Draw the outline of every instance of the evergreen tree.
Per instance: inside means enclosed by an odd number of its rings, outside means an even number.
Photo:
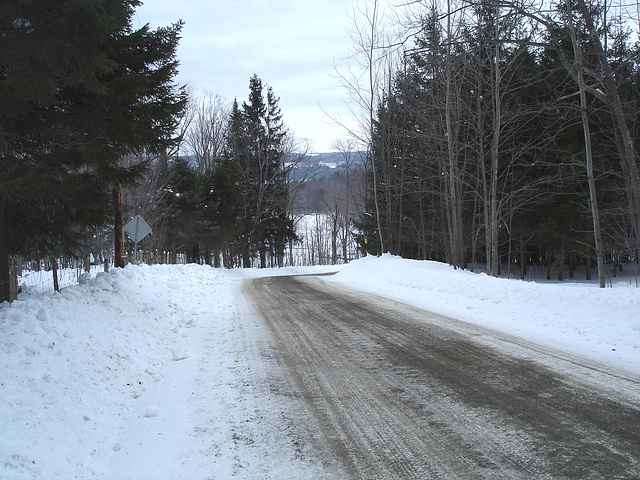
[[[212,239],[214,262],[214,266],[218,267],[220,255],[222,253],[224,266],[228,268],[232,266],[231,248],[242,232],[243,216],[243,202],[238,181],[239,175],[237,164],[231,159],[225,157],[219,161],[211,175],[211,179],[205,184],[210,185],[210,195],[217,208],[212,213],[215,230],[212,234]]]
[[[292,221],[288,214],[288,202],[287,173],[284,163],[285,159],[284,140],[286,134],[278,101],[270,86],[266,90],[266,95],[261,81],[255,74],[250,80],[250,90],[248,102],[244,102],[241,109],[236,101],[232,108],[229,132],[229,149],[230,157],[235,159],[240,173],[240,189],[244,198],[243,211],[244,227],[241,239],[243,266],[247,267],[251,266],[251,260],[258,252],[260,259],[260,266],[265,268],[268,254],[280,264],[283,260],[285,244],[296,239]]]
[[[172,251],[186,254],[189,262],[198,261],[200,241],[204,231],[202,224],[204,217],[204,205],[202,193],[202,176],[188,160],[179,157],[171,162],[169,170],[169,180],[168,189],[174,197],[172,204],[166,213],[166,217],[168,221],[168,235],[172,242]]]
[[[0,284],[0,300],[7,300],[8,255],[37,255],[41,257],[75,251],[82,240],[82,230],[106,223],[110,187],[135,178],[142,170],[141,166],[125,169],[119,166],[119,158],[130,152],[163,145],[175,127],[176,117],[184,106],[184,91],[174,86],[172,80],[178,70],[175,55],[181,24],[152,31],[146,26],[134,32],[131,22],[138,0],[78,0],[45,1],[26,0],[18,2],[3,2],[0,12]]]

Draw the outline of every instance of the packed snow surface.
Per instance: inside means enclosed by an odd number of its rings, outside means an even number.
[[[329,271],[336,267],[259,270],[225,270],[196,265],[176,266],[128,266],[81,279],[79,284],[50,295],[22,294],[17,301],[0,305],[0,479],[102,478],[107,479],[285,479],[324,478],[328,473],[295,426],[299,413],[293,400],[273,391],[268,377],[276,372],[260,321],[240,296],[241,281],[256,276]],[[581,355],[636,375],[640,374],[640,290],[626,281],[613,282],[613,288],[599,289],[591,283],[539,283],[500,279],[459,270],[434,262],[411,261],[387,255],[380,258],[368,257],[338,268],[340,272],[328,280],[387,295],[433,311],[515,335],[543,345]]]

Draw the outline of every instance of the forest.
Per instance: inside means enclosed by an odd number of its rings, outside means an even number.
[[[154,234],[140,243],[141,255],[146,263],[176,263],[193,262],[228,268],[245,267],[267,267],[345,263],[359,255],[355,243],[353,224],[362,211],[365,179],[363,153],[350,151],[354,144],[346,142],[337,153],[310,154],[308,144],[296,141],[284,124],[277,99],[271,88],[255,75],[250,79],[248,101],[228,103],[217,94],[208,92],[190,95],[183,119],[179,154],[144,157],[132,155],[125,162],[134,166],[146,160],[148,166],[143,179],[123,189],[124,212],[128,219],[139,213],[153,226]],[[105,231],[91,246],[92,255],[108,256],[110,251],[109,231]]]
[[[30,1],[3,3],[0,16],[0,301],[15,299],[19,270],[52,270],[55,290],[59,288],[57,271],[61,267],[89,268],[91,263],[123,268],[132,259],[133,244],[124,233],[124,224],[138,214],[150,224],[153,234],[140,243],[138,260],[159,263],[194,262],[227,267],[282,266],[307,253],[311,244],[313,262],[338,262],[338,241],[342,248],[340,259],[346,261],[355,253],[341,207],[345,202],[333,203],[330,247],[319,225],[310,231],[302,209],[294,206],[297,191],[317,174],[317,166],[307,158],[308,147],[297,143],[284,125],[278,97],[256,74],[249,79],[248,99],[229,103],[218,96],[176,83],[179,62],[176,54],[183,23],[155,29],[132,26],[138,0]],[[330,206],[324,189],[321,196],[323,208]],[[298,235],[295,223],[299,223],[307,239]],[[307,187],[306,200],[318,203]],[[328,220],[320,215],[323,231]]]
[[[570,0],[553,3],[464,0],[444,3],[410,2],[411,12],[401,24],[382,20],[379,2],[371,1],[363,11],[355,51],[370,74],[362,84],[352,77],[344,77],[352,91],[369,91],[360,104],[369,117],[364,136],[371,141],[366,212],[358,225],[371,253],[391,252],[408,258],[440,260],[459,268],[485,268],[488,274],[498,276],[505,265],[524,278],[527,267],[536,264],[556,273],[561,281],[565,264],[572,275],[577,265],[586,266],[587,279],[596,268],[600,287],[624,265],[637,273],[640,248],[640,179],[638,169],[638,75],[637,12],[619,4]]]
[[[275,91],[255,74],[249,79],[247,100],[229,102],[214,93],[196,91],[176,82],[181,22],[162,28],[134,27],[132,21],[139,0],[27,0],[2,4],[0,17],[0,302],[10,298],[13,267],[56,269],[60,261],[98,262],[123,267],[133,246],[123,233],[123,223],[139,213],[154,230],[139,246],[141,259],[150,263],[198,262],[226,268],[346,262],[364,253],[400,255],[407,258],[434,260],[496,276],[512,270],[524,278],[529,267],[544,268],[548,278],[581,269],[590,280],[594,268],[600,287],[623,267],[637,274],[640,248],[640,174],[638,170],[638,11],[634,5],[581,0],[563,0],[551,4],[500,0],[412,1],[385,8],[380,0],[354,2],[351,67],[336,72],[361,123],[334,144],[340,167],[324,178],[308,144],[298,141],[286,127]]]

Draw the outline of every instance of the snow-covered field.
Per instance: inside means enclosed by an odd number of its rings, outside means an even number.
[[[295,419],[301,413],[294,400],[273,390],[269,377],[278,373],[260,322],[241,298],[241,281],[254,276],[329,271],[333,267],[268,270],[218,270],[198,265],[174,266],[129,267],[82,278],[79,285],[64,288],[59,294],[22,295],[15,303],[0,305],[0,479],[102,478],[107,479],[295,479],[329,477],[331,465],[321,465]],[[341,268],[337,276],[325,278],[407,301],[450,316],[520,336],[543,345],[567,351],[640,375],[640,291],[623,278],[605,290],[586,283],[537,283],[491,278],[486,275],[454,270],[445,265],[384,256],[363,258]]]

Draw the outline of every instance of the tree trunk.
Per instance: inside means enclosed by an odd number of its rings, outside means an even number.
[[[250,247],[250,243],[248,239],[245,239],[241,254],[242,256],[242,264],[243,268],[251,268]]]
[[[478,145],[478,155],[479,177],[481,197],[484,226],[486,267],[486,273],[491,275],[492,261],[491,262],[492,254],[492,231],[490,228],[491,221],[489,205],[490,188],[485,165],[485,140],[483,132],[484,130],[484,111],[481,100],[481,90],[476,96],[476,126],[478,137],[477,141]],[[481,85],[480,80],[476,84]]]
[[[124,251],[124,222],[122,196],[122,189],[120,184],[114,184],[112,188],[113,203],[114,209],[114,267],[119,268],[125,268]]]
[[[332,255],[332,265],[336,265],[338,256],[337,240],[338,228],[338,212],[336,211],[332,219],[331,243]]]
[[[557,277],[558,281],[562,282],[564,278],[563,273],[565,257],[564,248],[563,248],[558,255],[558,272]]]
[[[368,52],[369,70],[369,137],[372,143],[374,136],[375,94],[374,90],[375,86],[373,67],[374,69],[374,52],[378,46],[376,40],[376,30],[378,10],[378,1],[376,0],[374,2],[373,18],[371,22],[371,38],[370,47]],[[373,152],[373,148],[371,148],[371,159],[373,178],[373,188],[374,202],[376,214],[376,222],[380,245],[380,254],[386,253],[385,245],[383,236],[379,202],[378,191],[376,165]]]
[[[7,242],[7,231],[4,216],[4,203],[0,198],[0,303],[7,301],[10,301],[10,281],[11,283],[9,264],[9,256]]]
[[[575,254],[571,254],[569,258],[569,278],[574,278],[575,268]]]
[[[599,288],[605,288],[605,277],[601,231],[595,181],[593,169],[593,158],[590,127],[587,111],[586,84],[584,80],[584,76],[582,58],[582,49],[578,42],[572,15],[568,19],[571,37],[577,69],[577,80],[580,97],[580,111],[584,138],[587,176],[589,191],[589,202],[591,208],[597,264]],[[571,12],[571,7],[570,0],[566,0],[566,4],[569,12]]]
[[[294,249],[293,242],[290,242],[289,247],[289,266],[294,266]]]
[[[545,256],[545,278],[548,280],[552,279],[551,278],[551,265],[550,254],[547,253]]]
[[[527,259],[526,254],[526,243],[523,236],[521,236],[520,241],[520,279],[524,281],[526,274]]]
[[[500,91],[501,73],[499,60],[500,50],[498,16],[498,6],[496,3],[495,30],[495,47],[494,74],[492,77],[492,94],[493,98],[492,107],[492,131],[491,154],[490,189],[490,223],[488,227],[490,231],[490,268],[488,264],[488,274],[495,276],[499,276],[499,226],[498,203],[498,177],[499,155],[499,146],[501,123],[501,111],[502,111]]]
[[[57,293],[58,292],[60,291],[58,275],[58,263],[56,258],[52,256],[51,261],[52,267],[53,283],[54,289]]]
[[[451,111],[452,93],[450,64],[451,60],[447,60],[447,76],[445,102],[445,119],[447,135],[447,152],[448,168],[449,172],[448,177],[445,200],[447,204],[447,209],[450,257],[452,266],[456,269],[461,266],[460,252],[459,248],[460,236],[460,219],[458,213],[458,207],[459,195],[457,187],[458,167],[457,157],[455,149],[455,138]]]
[[[590,130],[586,112],[586,97],[583,89],[581,89],[581,113],[585,140],[586,158],[586,165],[589,189],[589,201],[591,208],[594,232],[594,238],[597,262],[598,282],[600,288],[605,288],[605,276],[603,252],[602,240],[597,197],[593,167],[593,160],[591,146]]]
[[[454,96],[452,83],[453,77],[452,65],[453,61],[451,51],[452,47],[451,14],[451,2],[447,2],[447,45],[445,71],[446,79],[445,102],[445,123],[447,142],[448,181],[445,199],[447,206],[450,256],[452,265],[455,269],[462,267],[462,232],[461,197],[459,177],[460,177],[457,151],[456,147],[458,127],[454,127],[452,115]]]

